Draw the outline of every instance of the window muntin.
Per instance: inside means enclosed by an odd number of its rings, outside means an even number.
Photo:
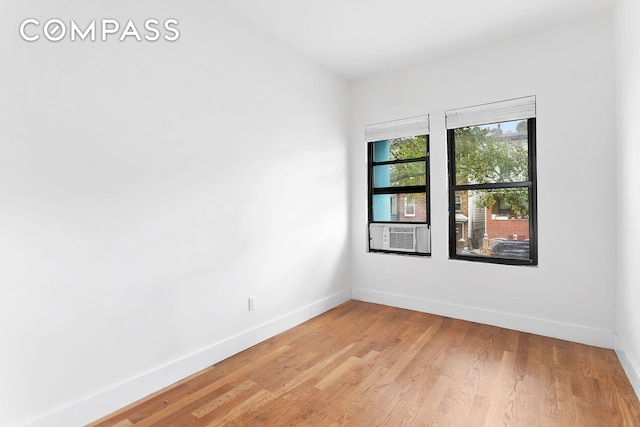
[[[510,264],[537,265],[537,243],[535,210],[536,202],[535,169],[535,118],[529,118],[475,126],[467,126],[448,130],[450,185],[450,258]]]

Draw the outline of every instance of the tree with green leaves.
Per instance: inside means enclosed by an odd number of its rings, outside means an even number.
[[[527,121],[520,121],[516,127],[516,132],[503,132],[500,127],[478,126],[455,129],[455,166],[456,182],[459,185],[493,183],[501,183],[520,182],[528,180],[528,151],[526,135],[527,129]],[[514,187],[488,190],[474,190],[472,193],[478,206],[491,209],[498,200],[502,200],[510,209],[514,215],[528,217],[528,194],[525,188]]]
[[[411,138],[401,138],[389,140],[389,152],[390,160],[405,160],[421,158],[426,156],[426,136],[416,136]],[[390,175],[391,186],[400,186],[425,185],[425,177],[426,165],[424,161],[413,162],[397,164],[391,168]]]

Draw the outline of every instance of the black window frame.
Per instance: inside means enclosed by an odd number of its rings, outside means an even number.
[[[373,253],[384,253],[400,255],[427,257],[431,256],[432,252],[430,244],[428,252],[409,252],[371,248],[371,243],[370,228],[371,224],[391,224],[400,226],[405,225],[426,225],[431,228],[430,180],[430,136],[428,133],[411,136],[406,138],[425,137],[425,156],[407,159],[380,161],[375,161],[374,151],[374,147],[377,142],[385,141],[383,139],[367,142],[368,202],[368,215],[367,228],[368,238],[367,251]],[[374,220],[374,211],[373,200],[375,195],[421,194],[425,194],[425,221],[384,221]],[[425,185],[420,185],[381,187],[375,187],[374,178],[374,168],[377,166],[411,163],[416,163],[419,162],[425,162]],[[389,140],[402,138],[388,138]]]
[[[453,260],[462,260],[497,264],[514,265],[537,266],[538,262],[537,185],[536,156],[536,117],[521,119],[527,121],[528,171],[528,180],[524,181],[472,184],[456,184],[455,146],[455,128],[447,130],[448,175],[449,181],[449,258]],[[529,197],[529,250],[530,258],[511,258],[495,256],[486,256],[462,254],[457,254],[456,241],[455,202],[456,191],[488,190],[503,189],[506,188],[527,188]]]

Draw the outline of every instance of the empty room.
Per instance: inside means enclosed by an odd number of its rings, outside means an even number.
[[[640,426],[640,275],[636,259],[640,205],[634,185],[640,183],[640,134],[636,128],[640,114],[640,4],[635,0],[494,0],[418,1],[308,0],[64,1],[29,0],[0,3],[0,175],[0,317],[0,425],[10,427],[244,425]]]

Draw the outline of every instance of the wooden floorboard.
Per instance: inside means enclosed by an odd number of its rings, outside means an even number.
[[[351,301],[217,364],[93,423],[90,427],[163,426],[503,426],[611,427],[640,426],[640,404],[613,351],[486,325],[358,301]]]

